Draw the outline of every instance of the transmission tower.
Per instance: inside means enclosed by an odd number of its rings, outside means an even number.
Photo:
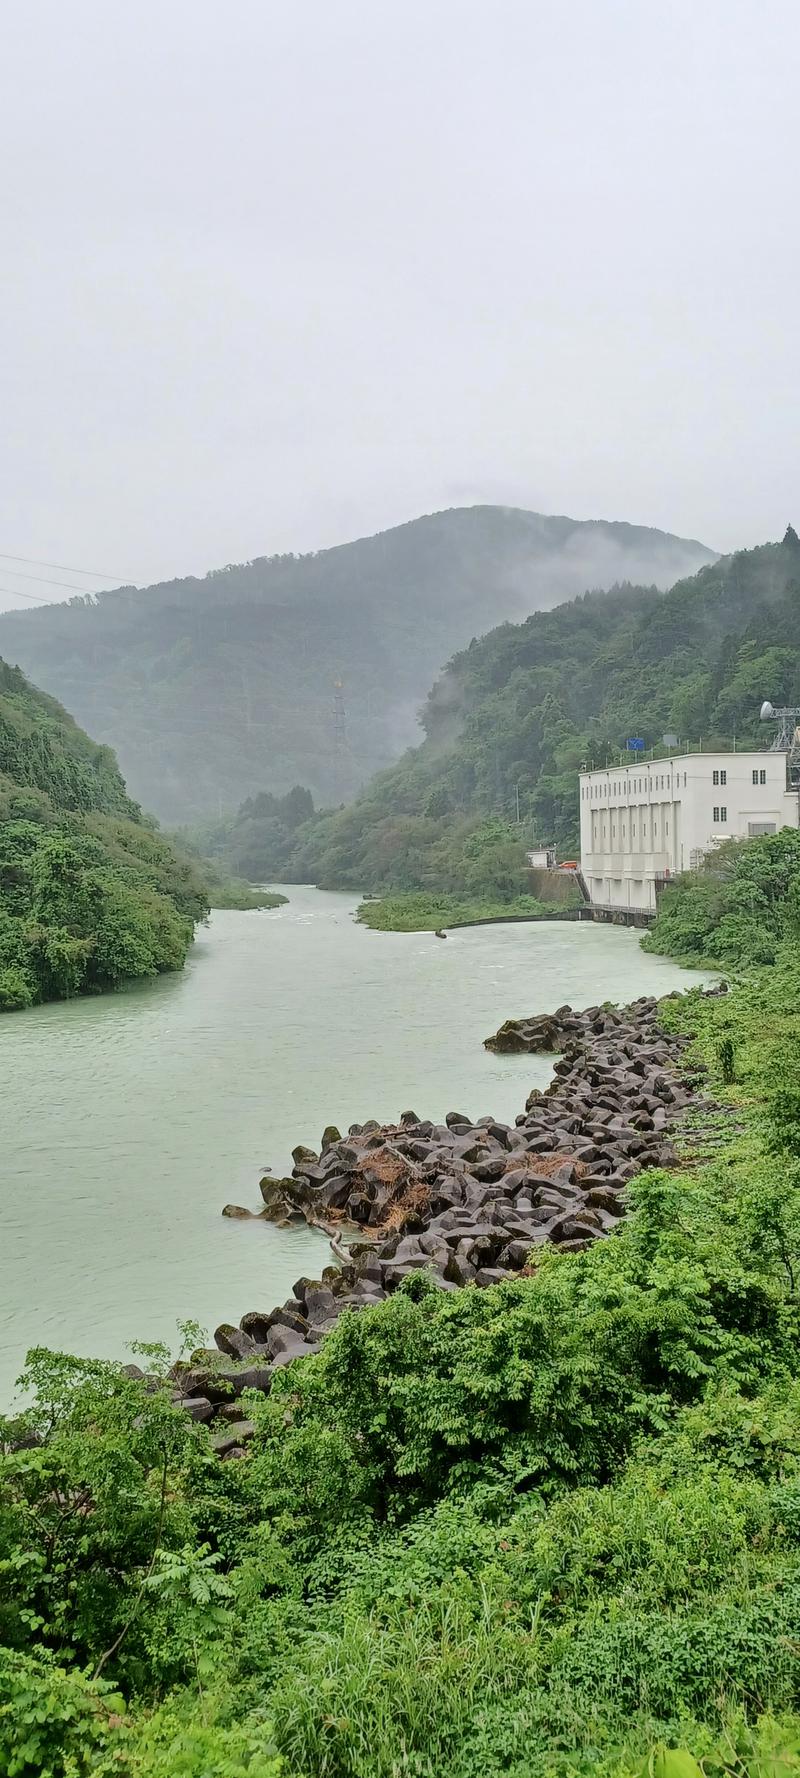
[[[763,722],[774,722],[776,726],[775,734],[770,750],[786,752],[787,758],[787,766],[793,781],[800,772],[800,706],[775,707],[768,701],[762,704],[759,719]]]
[[[774,739],[771,744],[771,751],[787,751],[791,749],[800,719],[800,707],[775,707],[766,701],[761,708],[760,717],[762,721],[774,721],[777,725]]]
[[[334,691],[333,714],[334,720],[333,751],[338,758],[346,751],[347,743],[346,712],[344,698],[343,685],[341,679],[337,679],[334,683]]]

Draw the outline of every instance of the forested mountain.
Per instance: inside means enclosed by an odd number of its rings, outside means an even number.
[[[42,1000],[111,987],[129,979],[181,967],[195,924],[207,912],[207,895],[200,871],[148,823],[128,794],[111,750],[92,741],[55,701],[32,687],[20,671],[0,660],[0,1010],[17,1009]]]
[[[587,589],[625,580],[665,587],[713,558],[703,545],[654,530],[603,521],[581,522],[502,507],[479,506],[429,515],[376,536],[305,556],[264,558],[189,579],[77,598],[62,604],[0,615],[0,650],[65,703],[89,730],[115,748],[135,795],[167,821],[186,821],[235,807],[248,795],[265,790],[282,796],[298,781],[325,803],[343,802],[418,736],[417,711],[432,681],[452,653],[500,621],[551,607]]]
[[[764,745],[758,714],[762,700],[800,703],[800,543],[791,526],[782,542],[723,558],[661,595],[652,589],[619,587],[604,595],[588,594],[518,625],[504,624],[456,655],[433,688],[423,713],[426,741],[377,778],[351,807],[301,823],[285,820],[276,807],[247,803],[235,821],[219,823],[207,842],[258,877],[278,876],[374,890],[436,889],[513,895],[522,885],[523,841],[555,842],[568,857],[578,846],[577,771],[583,762],[603,760],[634,734],[654,746],[671,730],[683,740]]]

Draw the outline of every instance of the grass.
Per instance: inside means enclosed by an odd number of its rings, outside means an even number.
[[[200,864],[206,884],[211,908],[217,910],[248,911],[262,909],[273,909],[286,904],[288,898],[279,892],[263,890],[238,877],[228,874],[218,861],[203,858]]]
[[[561,917],[565,904],[546,903],[524,894],[506,902],[480,897],[473,898],[423,892],[391,895],[378,900],[362,902],[357,911],[357,919],[372,930],[405,932],[450,929],[486,922],[513,920],[543,920]]]
[[[246,911],[262,909],[271,910],[287,903],[288,898],[280,893],[258,889],[238,879],[229,879],[219,886],[211,885],[209,889],[212,909]]]

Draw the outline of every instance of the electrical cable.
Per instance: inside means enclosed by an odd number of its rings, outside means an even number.
[[[0,551],[0,560],[15,561],[22,561],[31,566],[44,566],[55,568],[59,571],[78,574],[90,578],[97,578],[129,584],[134,584],[119,575],[97,571],[86,570],[63,564],[57,564],[37,558],[29,558]]]

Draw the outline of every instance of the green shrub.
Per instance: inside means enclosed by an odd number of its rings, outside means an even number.
[[[131,1778],[284,1778],[286,1770],[283,1760],[276,1756],[271,1726],[255,1717],[239,1721],[230,1699],[220,1705],[212,1694],[200,1700],[186,1695],[173,1697],[150,1716],[128,1719],[117,1740],[117,1761],[102,1770],[123,1772]]]
[[[786,828],[777,833],[745,840],[730,840],[711,851],[698,871],[684,876],[666,888],[659,902],[657,920],[642,940],[643,948],[691,960],[705,959],[738,968],[774,964],[782,943],[798,933],[798,881],[800,877],[800,831]]]
[[[0,1770],[6,1778],[92,1778],[108,1742],[110,1713],[114,1700],[109,1687],[90,1685],[79,1672],[61,1666],[45,1656],[33,1656],[0,1649]]]
[[[13,966],[0,970],[0,1010],[19,1010],[33,1004],[36,997],[34,984],[30,976],[20,967]]]
[[[720,1039],[717,1048],[717,1054],[720,1067],[721,1078],[724,1084],[729,1085],[735,1081],[735,1048],[731,1036],[725,1036]]]

